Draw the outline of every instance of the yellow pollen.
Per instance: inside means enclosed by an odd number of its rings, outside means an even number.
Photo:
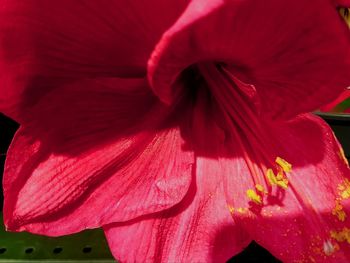
[[[228,204],[228,208],[231,214],[233,214],[235,209],[233,208],[235,207],[233,207],[229,205]]]
[[[342,198],[347,199],[350,197],[350,189],[348,188],[342,192],[341,195]]]
[[[247,210],[247,209],[241,207],[240,206],[237,210],[238,213],[243,214],[248,211]]]
[[[260,196],[252,189],[248,189],[246,193],[248,198],[252,201],[257,204],[261,204],[262,203],[261,196]]]
[[[350,198],[350,181],[347,179],[345,179],[343,183],[338,186],[338,190],[340,191],[340,195],[343,199],[347,199]]]
[[[264,193],[266,193],[266,192],[263,186],[259,184],[256,184],[255,187],[257,191]]]
[[[275,161],[282,169],[283,171],[287,173],[291,171],[292,169],[292,165],[285,160],[279,157],[277,157]]]
[[[280,171],[277,175],[277,177],[274,173],[272,169],[268,169],[266,175],[268,180],[271,185],[276,185],[283,188],[283,189],[287,189],[288,187],[288,179],[283,177],[283,173]]]
[[[276,178],[278,179],[276,180],[280,180],[284,178],[283,177],[284,175],[282,170],[280,170],[277,174]]]
[[[267,172],[267,177],[271,185],[276,185],[277,183],[277,179],[272,169],[268,169]]]
[[[344,210],[343,211],[343,206],[340,204],[338,200],[336,202],[336,206],[333,208],[332,213],[335,216],[341,221],[344,222],[346,218],[346,214]]]
[[[287,189],[288,187],[288,180],[285,178],[283,179],[279,181],[278,181],[277,185],[283,188],[283,189]]]
[[[337,232],[338,231],[331,231],[330,234],[332,238],[339,242],[346,242],[350,244],[350,229],[346,227],[344,227],[341,231]]]

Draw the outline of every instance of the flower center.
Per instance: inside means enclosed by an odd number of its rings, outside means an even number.
[[[222,130],[225,135],[224,143],[229,140],[235,146],[231,148],[224,145],[225,151],[217,153],[220,155],[215,157],[229,157],[238,156],[244,159],[249,169],[257,189],[247,189],[246,195],[254,204],[263,204],[263,195],[272,189],[284,190],[288,188],[288,182],[287,175],[292,169],[292,165],[279,156],[277,148],[271,138],[273,138],[273,131],[269,127],[268,121],[260,116],[260,105],[259,96],[254,85],[245,83],[235,76],[235,68],[222,63],[218,63],[203,62],[194,65],[185,70],[179,77],[172,88],[174,97],[178,98],[177,100],[184,98],[193,102],[194,107],[198,107],[197,102],[205,93],[205,99],[211,103],[202,104],[199,110],[207,118],[213,118],[212,122]],[[210,138],[207,144],[213,144],[216,138]],[[204,149],[211,149],[207,146],[203,146]],[[210,153],[204,151],[204,154],[210,155]]]

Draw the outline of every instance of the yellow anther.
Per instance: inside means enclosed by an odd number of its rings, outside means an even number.
[[[266,192],[263,186],[259,184],[256,184],[255,187],[257,191],[264,193],[266,193]]]
[[[271,185],[276,185],[277,183],[277,179],[272,169],[268,169],[267,172],[267,178],[269,181]]]
[[[284,177],[283,173],[280,171],[277,175],[277,177],[274,173],[272,169],[268,169],[266,175],[268,180],[271,185],[276,185],[285,189],[288,187],[288,179]]]
[[[261,204],[262,203],[261,196],[260,196],[252,189],[248,189],[246,193],[248,198],[252,201],[257,204]]]
[[[282,170],[280,170],[277,174],[276,178],[278,179],[276,180],[280,180],[283,179],[284,175]]]
[[[285,160],[279,157],[277,157],[275,161],[282,169],[283,171],[287,173],[291,171],[292,169],[292,165]]]
[[[287,189],[288,187],[288,181],[285,177],[284,179],[278,181],[277,184],[279,186],[283,188],[283,189]]]

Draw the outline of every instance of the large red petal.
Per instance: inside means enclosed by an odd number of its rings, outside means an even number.
[[[106,235],[111,249],[116,259],[125,262],[224,262],[244,248],[250,242],[250,238],[232,218],[226,202],[220,164],[214,156],[223,145],[223,133],[213,120],[211,109],[212,104],[210,95],[203,91],[198,94],[196,105],[191,115],[190,129],[182,131],[192,138],[191,143],[198,155],[196,159],[196,165],[193,169],[194,180],[192,186],[182,202],[170,209],[139,220],[124,223],[105,226]],[[212,157],[199,157],[206,152],[211,153]]]
[[[232,67],[232,73],[246,83],[255,85],[262,102],[263,111],[277,118],[283,118],[292,116],[297,113],[314,110],[323,104],[333,99],[346,87],[350,85],[349,75],[350,69],[350,36],[348,29],[331,1],[327,0],[313,0],[309,1],[297,0],[280,1],[276,0],[260,1],[251,0],[241,1],[213,1],[193,0],[181,17],[163,36],[153,53],[152,57],[149,61],[149,77],[153,90],[163,101],[170,102],[175,94],[172,85],[182,71],[189,65],[204,61],[210,61],[227,64]]]
[[[334,0],[334,1],[338,7],[350,7],[350,0]]]
[[[224,195],[220,172],[217,160],[198,158],[196,169],[196,186],[193,186],[183,202],[169,210],[139,221],[105,226],[106,236],[114,257],[122,262],[225,262],[249,244],[250,238],[231,218]]]
[[[344,193],[350,189],[346,182],[350,179],[350,169],[341,148],[329,126],[322,120],[317,117],[311,116],[302,116],[287,125],[274,125],[272,131],[275,135],[276,142],[280,145],[280,154],[294,166],[288,176],[290,186],[286,191],[285,196],[281,201],[280,210],[277,205],[266,208],[265,215],[259,221],[259,225],[252,226],[256,240],[281,259],[285,261],[299,260],[321,262],[348,262],[350,258],[350,245],[335,239],[332,232],[338,232],[350,226],[349,216],[350,208],[350,201]],[[275,238],[267,239],[266,237],[274,234]],[[343,218],[343,213],[348,215]],[[346,187],[342,191],[341,187]],[[283,243],[283,248],[279,245]]]
[[[113,0],[89,1],[71,1],[67,0],[57,1],[33,0],[24,1],[18,0],[0,0],[0,110],[16,116],[15,109],[9,108],[28,95],[34,101],[50,89],[60,86],[62,82],[69,81],[73,78],[104,76],[111,77],[133,77],[145,74],[147,59],[161,35],[177,18],[184,8],[187,1],[124,1]]]
[[[162,210],[172,206],[181,201],[187,191],[191,181],[191,166],[194,161],[192,153],[182,149],[183,140],[178,127],[174,125],[170,115],[170,109],[156,103],[152,94],[144,88],[145,82],[141,80],[130,80],[106,79],[104,80],[89,80],[65,87],[46,96],[36,107],[29,109],[24,123],[14,139],[7,156],[3,185],[5,198],[4,217],[8,229],[19,231],[25,230],[48,235],[60,235],[100,226],[111,222],[128,220],[146,214]]]
[[[350,202],[348,198],[350,171],[340,147],[331,130],[326,123],[317,117],[310,115],[303,115],[290,122],[284,123],[265,123],[265,127],[270,136],[270,144],[265,149],[259,145],[251,142],[246,144],[243,136],[241,140],[246,146],[239,158],[221,159],[222,166],[226,175],[226,188],[228,203],[232,206],[233,216],[257,242],[266,248],[275,256],[285,262],[348,262],[350,258],[350,246],[345,242],[340,242],[340,237],[350,226],[349,216]],[[287,185],[271,183],[267,176],[267,167],[279,171],[273,162],[268,163],[269,155],[275,157],[281,157],[292,164],[292,170],[283,176],[288,180]],[[233,150],[233,142],[226,145]]]

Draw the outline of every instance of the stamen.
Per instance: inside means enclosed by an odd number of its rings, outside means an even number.
[[[267,193],[262,185],[258,184],[255,185],[256,190],[262,193]]]
[[[267,171],[267,174],[266,174],[270,184],[273,185],[277,185],[277,181],[278,182],[276,177],[272,169],[269,168]]]
[[[279,157],[277,157],[275,161],[282,169],[283,171],[287,173],[291,171],[292,169],[292,165],[285,160]]]
[[[288,187],[288,179],[284,177],[283,178],[283,173],[279,172],[277,176],[274,173],[272,169],[268,169],[266,175],[268,180],[271,185],[276,185],[284,189],[287,189]]]
[[[257,204],[262,204],[261,196],[260,196],[255,192],[256,191],[252,189],[248,189],[246,193],[248,198],[252,201]]]

